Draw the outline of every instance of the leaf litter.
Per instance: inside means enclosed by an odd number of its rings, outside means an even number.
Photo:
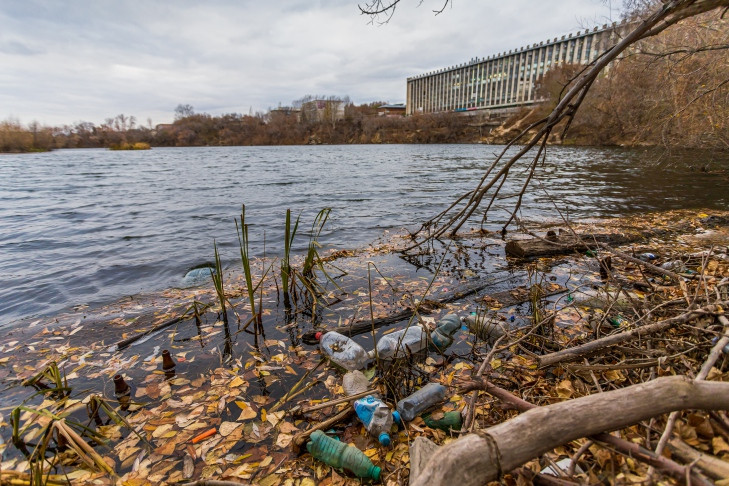
[[[474,232],[455,242],[455,249],[436,248],[404,259],[396,251],[407,242],[397,236],[363,251],[337,250],[325,257],[341,289],[329,285],[313,304],[284,310],[275,280],[269,278],[259,289],[265,335],[256,348],[250,333],[240,330],[250,312],[242,274],[229,273],[226,281],[232,326],[225,330],[212,288],[170,289],[158,295],[141,296],[98,309],[80,308],[73,314],[38,320],[24,328],[11,330],[0,342],[0,378],[3,384],[0,429],[3,479],[31,474],[34,462],[13,444],[11,411],[20,405],[28,409],[18,417],[25,444],[37,442],[51,419],[62,412],[107,439],[88,440],[115,472],[115,476],[86,465],[57,443],[51,472],[59,482],[106,484],[171,484],[200,479],[234,480],[272,486],[282,484],[361,484],[359,480],[316,460],[295,446],[296,436],[352,405],[345,403],[302,414],[307,408],[344,396],[340,370],[322,362],[320,351],[300,340],[307,329],[336,326],[413,309],[426,297],[434,300],[472,279],[503,274],[504,278],[481,293],[443,305],[430,315],[419,315],[420,322],[431,326],[446,313],[480,313],[507,326],[519,340],[491,358],[487,377],[493,382],[540,406],[662,376],[695,372],[711,345],[711,325],[707,322],[677,327],[647,343],[632,343],[582,363],[563,363],[547,370],[537,368],[536,356],[631,326],[636,306],[669,304],[654,314],[666,317],[680,312],[683,289],[657,275],[646,275],[639,265],[613,260],[613,272],[628,282],[646,282],[648,286],[629,290],[630,306],[620,302],[618,289],[601,280],[595,258],[580,254],[503,263],[503,244],[491,235]],[[703,229],[701,221],[709,215],[673,211],[612,225],[602,222],[575,226],[582,231],[635,227],[672,228],[680,222],[682,232],[621,248],[635,255],[650,251],[659,255],[657,263],[682,260],[687,274],[704,276],[687,284],[711,292],[729,275],[726,228]],[[492,346],[464,330],[444,355],[410,356],[406,363],[368,371],[389,405],[431,380],[449,388],[448,400],[430,412],[436,420],[448,411],[466,411],[469,396],[461,391]],[[456,439],[459,433],[427,427],[420,416],[395,433],[390,447],[380,446],[356,419],[350,418],[325,431],[362,450],[382,470],[384,484],[406,484],[409,472],[409,445],[416,436],[426,436],[440,445]],[[646,481],[648,470],[644,464],[593,443],[583,451],[574,480],[631,484]],[[728,417],[696,412],[682,414],[674,435],[698,450],[729,462]],[[516,415],[514,411],[481,392],[473,410],[474,427],[484,429]],[[19,385],[56,362],[70,390],[61,399],[48,386],[32,388]],[[210,303],[199,322],[189,316],[120,350],[112,346],[180,316],[192,302]],[[621,436],[652,449],[666,419],[623,429]],[[557,448],[525,466],[533,472],[572,455],[586,443],[581,440]],[[113,414],[94,424],[85,406],[92,394],[102,397],[124,420],[115,420]],[[130,406],[123,412],[115,399],[112,378],[120,373],[133,389]],[[529,335],[536,310],[551,315],[549,329]],[[558,292],[535,303],[522,302],[534,285]],[[169,349],[176,365],[173,375],[162,370],[161,349]],[[726,356],[708,378],[729,381]],[[370,332],[355,339],[367,349],[375,344]],[[502,481],[521,485],[522,476],[507,472]],[[401,323],[377,330],[378,337],[406,324]],[[258,281],[264,265],[254,263]]]

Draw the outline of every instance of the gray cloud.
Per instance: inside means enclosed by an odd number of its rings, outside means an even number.
[[[605,22],[609,11],[600,0],[565,0],[561,2],[539,2],[535,0],[513,0],[508,2],[460,0],[438,17],[432,14],[433,0],[417,8],[418,0],[404,2],[388,25],[371,25],[358,11],[356,2],[287,0],[269,2],[213,0],[209,2],[145,0],[78,2],[56,2],[49,0],[12,0],[0,3],[0,66],[0,120],[14,115],[26,123],[34,119],[46,124],[63,124],[85,119],[97,123],[122,112],[141,120],[151,117],[155,123],[170,121],[177,103],[190,103],[196,110],[214,113],[260,111],[311,94],[349,95],[354,102],[404,101],[406,77],[529,44]]]

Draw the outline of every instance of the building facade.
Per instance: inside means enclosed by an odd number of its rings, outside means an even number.
[[[626,23],[614,24],[568,35],[484,58],[475,58],[467,63],[437,70],[407,79],[407,94],[406,103],[408,115],[424,113],[461,112],[484,110],[499,111],[539,103],[535,88],[537,80],[550,69],[563,64],[588,64],[614,44]]]

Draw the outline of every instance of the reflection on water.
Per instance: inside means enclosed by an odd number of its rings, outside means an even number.
[[[236,251],[234,220],[245,203],[250,224],[251,253],[262,255],[264,246],[268,256],[281,254],[286,207],[302,214],[302,230],[307,228],[320,208],[331,207],[333,212],[320,240],[326,245],[348,248],[366,245],[385,231],[412,227],[443,209],[460,194],[471,189],[501,147],[478,145],[372,145],[364,146],[232,147],[168,149],[134,152],[95,150],[65,150],[42,154],[0,156],[0,326],[23,317],[53,313],[74,305],[108,302],[121,296],[183,285],[186,271],[211,259],[213,238],[217,240],[224,258],[235,259]],[[522,215],[525,219],[558,218],[555,205],[571,218],[608,217],[655,210],[701,207],[728,208],[727,179],[685,167],[701,167],[712,155],[691,153],[679,156],[668,165],[649,163],[655,156],[642,150],[553,147],[536,176],[547,192],[535,186],[524,201]],[[516,181],[504,187],[498,206],[509,210],[519,185]],[[488,219],[494,230],[507,214],[503,211]],[[302,235],[295,250],[301,253],[307,240]],[[712,160],[713,167],[728,167],[727,161]]]

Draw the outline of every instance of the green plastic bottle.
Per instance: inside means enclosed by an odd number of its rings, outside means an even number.
[[[433,419],[430,415],[424,418],[425,425],[431,428],[435,428],[443,430],[447,432],[451,430],[460,430],[462,425],[462,417],[460,411],[450,411],[445,413],[441,419]]]
[[[361,451],[355,447],[350,446],[330,437],[318,430],[311,434],[309,442],[307,442],[307,450],[312,456],[333,467],[346,469],[350,471],[360,478],[370,478],[376,481],[380,479],[381,468],[373,465],[369,458]]]

